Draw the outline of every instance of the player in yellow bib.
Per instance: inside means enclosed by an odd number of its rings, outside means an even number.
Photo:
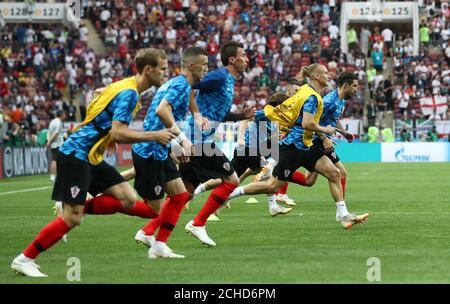
[[[140,94],[153,85],[160,86],[167,70],[167,56],[163,51],[155,49],[142,49],[137,52],[135,59],[138,74],[112,84],[91,102],[85,121],[80,124],[60,148],[60,156],[57,163],[57,175],[53,191],[52,199],[63,202],[63,214],[45,226],[27,248],[13,260],[11,267],[13,271],[26,276],[35,277],[43,277],[48,276],[41,272],[35,260],[40,253],[50,248],[55,244],[67,233],[80,224],[85,208],[92,209],[87,213],[102,214],[108,214],[133,209],[137,199],[132,188],[117,171],[103,160],[103,153],[106,147],[116,142],[121,143],[130,143],[154,141],[164,145],[170,142],[175,137],[170,130],[142,131],[132,130],[128,126],[139,107]],[[94,196],[99,193],[103,194],[86,202],[86,197],[88,192]]]
[[[328,86],[328,72],[325,66],[318,64],[314,64],[302,68],[297,79],[302,82],[308,77],[309,83],[301,86],[296,94],[275,108],[265,108],[266,116],[273,121],[278,121],[281,126],[291,128],[291,132],[280,142],[279,161],[273,172],[273,176],[268,182],[258,182],[239,187],[230,195],[230,199],[241,195],[260,194],[268,194],[269,203],[276,198],[274,194],[287,182],[293,181],[293,177],[298,167],[303,167],[311,172],[316,171],[328,179],[330,192],[336,206],[342,226],[346,229],[351,229],[353,224],[359,223],[367,218],[349,213],[346,207],[343,195],[340,172],[326,155],[323,146],[313,145],[313,137],[317,132],[330,135],[335,134],[335,128],[330,125],[325,127],[318,125],[323,111],[323,102],[320,92]]]

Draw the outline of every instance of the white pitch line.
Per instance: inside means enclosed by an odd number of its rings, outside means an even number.
[[[12,191],[4,192],[0,193],[0,196],[3,195],[13,194],[17,193],[30,192],[35,191],[48,189],[54,187],[52,186],[46,186],[44,187],[32,188],[28,189]]]

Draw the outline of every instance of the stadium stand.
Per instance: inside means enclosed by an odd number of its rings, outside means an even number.
[[[357,43],[350,53],[340,52],[340,0],[271,1],[263,0],[230,1],[229,6],[221,2],[184,0],[162,1],[145,0],[93,1],[82,1],[84,20],[78,29],[51,24],[6,24],[1,30],[0,55],[0,104],[3,120],[8,123],[7,131],[12,131],[14,121],[22,126],[28,142],[33,142],[39,130],[45,128],[57,109],[65,109],[70,120],[81,120],[95,87],[103,86],[134,73],[134,67],[131,63],[135,50],[142,47],[164,48],[169,55],[170,76],[179,73],[180,50],[189,45],[203,46],[208,50],[211,70],[220,65],[219,50],[221,44],[231,39],[241,41],[246,46],[251,65],[235,88],[235,107],[248,101],[260,108],[264,106],[269,95],[276,91],[284,91],[289,81],[298,72],[299,66],[320,62],[327,65],[334,85],[336,75],[343,71],[353,71],[359,75],[361,90],[347,106],[343,116],[358,119],[364,119],[365,125],[386,123],[386,117],[398,118],[424,117],[448,118],[448,99],[450,47],[449,42],[449,8],[446,2],[427,0],[419,1],[421,12],[421,44],[418,56],[412,56],[411,36],[394,35],[383,27],[356,30]],[[96,53],[86,45],[93,33],[88,31],[87,23],[91,23],[107,49],[107,55]],[[376,104],[376,119],[368,118],[368,106],[372,98]],[[373,59],[381,60],[383,72],[378,74],[372,67]],[[152,96],[151,91],[144,99],[144,106],[138,118],[142,118]],[[387,46],[392,38],[392,49]],[[4,143],[12,142],[4,137]]]

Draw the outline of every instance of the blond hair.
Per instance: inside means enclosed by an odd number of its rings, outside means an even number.
[[[300,83],[304,83],[305,79],[310,77],[315,70],[322,65],[318,63],[317,63],[310,64],[312,65],[302,67],[300,71],[296,76],[295,79]]]

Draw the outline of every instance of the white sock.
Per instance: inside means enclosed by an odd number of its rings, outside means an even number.
[[[238,186],[240,187],[235,188],[233,192],[230,194],[229,199],[230,200],[236,197],[240,196],[245,195],[244,188],[243,186]]]
[[[54,182],[56,178],[56,176],[54,175],[50,175],[50,181]]]
[[[153,250],[159,251],[163,251],[165,247],[165,243],[160,241],[156,241],[156,239],[152,247],[153,248],[155,249]]]
[[[341,201],[336,203],[337,213],[338,217],[343,217],[349,214],[349,213],[346,207],[345,202],[346,201]]]
[[[270,158],[266,161],[268,161],[270,165],[274,167],[277,163],[273,158]]]
[[[19,260],[23,261],[24,262],[31,262],[35,260],[27,257],[22,253],[19,255]]]
[[[200,184],[194,191],[193,196],[193,198],[206,191],[204,184]]]
[[[270,210],[271,209],[272,209],[276,207],[277,205],[276,201],[276,197],[275,195],[271,195],[269,196],[268,194],[267,198]]]

